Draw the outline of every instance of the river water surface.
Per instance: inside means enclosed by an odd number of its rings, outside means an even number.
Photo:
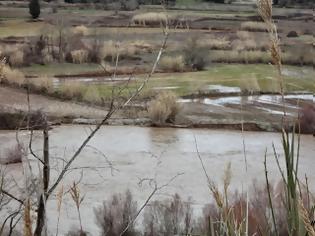
[[[153,189],[145,179],[154,179],[158,186],[168,183],[172,179],[170,183],[156,194],[155,198],[166,198],[177,192],[185,199],[192,197],[195,208],[199,211],[204,204],[211,201],[206,179],[197,153],[197,149],[203,161],[208,174],[213,181],[222,187],[222,177],[226,166],[230,161],[232,171],[231,192],[237,189],[242,192],[246,187],[246,178],[250,183],[255,179],[262,184],[264,180],[264,156],[267,149],[267,164],[271,183],[279,181],[280,177],[272,150],[273,142],[280,155],[280,165],[284,167],[283,156],[281,150],[281,135],[277,133],[253,132],[244,132],[244,136],[248,173],[245,170],[242,133],[237,131],[194,129],[146,128],[126,126],[104,126],[96,135],[73,164],[70,171],[61,183],[67,190],[74,180],[79,181],[81,194],[85,196],[81,209],[84,228],[95,236],[98,232],[95,226],[94,208],[99,207],[103,200],[107,199],[114,193],[120,193],[129,188],[140,206]],[[60,126],[53,128],[50,132],[50,149],[52,172],[52,183],[64,164],[90,132],[90,126]],[[306,173],[309,179],[311,190],[315,192],[315,137],[302,135],[301,140],[299,175],[303,179]],[[74,204],[67,194],[65,198],[61,213],[60,230],[63,234],[73,227],[79,227]],[[1,157],[5,155],[5,150],[16,143],[16,133],[11,131],[0,131]],[[54,195],[48,203],[49,219],[49,230],[54,232],[57,224],[57,205]],[[6,166],[11,177],[21,180],[23,174],[28,172],[26,163]],[[33,144],[34,149],[40,156],[42,148],[41,134],[37,131]],[[25,132],[20,132],[18,136],[21,141],[27,142],[29,135]],[[37,161],[31,160],[34,173],[37,168]]]

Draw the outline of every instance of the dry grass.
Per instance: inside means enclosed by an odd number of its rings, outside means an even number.
[[[11,45],[4,45],[0,47],[0,55],[1,57],[5,57],[8,59],[8,63],[12,66],[16,67],[21,66],[24,64],[24,59],[23,46]]]
[[[2,70],[2,74],[1,82],[5,82],[11,84],[17,85],[18,86],[22,86],[25,82],[25,78],[23,73],[16,69],[13,69],[6,65],[5,65]]]
[[[149,116],[152,121],[155,125],[159,125],[164,124],[167,122],[174,122],[176,116],[179,111],[180,107],[178,103],[177,102],[177,98],[175,94],[171,92],[167,91],[168,92],[163,92],[158,95],[156,99],[152,101],[148,109]]]
[[[114,60],[118,54],[120,58],[128,57],[132,57],[140,53],[140,52],[144,50],[132,44],[115,42],[111,40],[103,43],[103,45],[100,50],[100,53],[101,59],[110,59]]]
[[[270,55],[266,52],[256,50],[250,51],[240,51],[234,50],[228,51],[220,50],[222,51],[217,50],[219,51],[213,51],[211,55],[211,58],[213,62],[227,63],[268,63],[272,60],[271,59]]]
[[[40,76],[42,77],[38,77],[29,79],[30,84],[34,85],[35,87],[36,88],[40,90],[48,93],[52,93],[54,90],[53,82],[52,79],[44,76]]]
[[[134,41],[129,42],[127,43],[131,46],[133,46],[141,50],[149,52],[153,52],[152,51],[154,47],[152,44],[146,41],[142,40],[136,40]]]
[[[197,40],[199,41],[197,42],[200,47],[203,47],[216,50],[226,50],[231,48],[231,42],[227,39],[224,37],[219,37],[219,38],[201,39]]]
[[[175,72],[181,72],[185,69],[185,65],[183,56],[179,55],[180,56],[165,56],[161,59],[160,64],[159,62],[161,68],[166,71]]]
[[[11,66],[18,67],[18,66],[22,66],[24,63],[24,55],[23,51],[17,50],[15,50],[10,56],[9,58]]]
[[[265,23],[263,22],[247,21],[249,22],[243,22],[241,25],[241,30],[246,31],[261,32],[265,32],[267,31],[267,27]]]
[[[169,19],[169,15],[168,17],[165,13],[149,12],[146,12],[148,13],[141,13],[133,16],[131,22],[135,25],[147,26],[148,25],[166,25]]]
[[[96,103],[98,104],[102,102],[102,98],[99,91],[96,86],[88,86],[83,96],[83,100],[91,103]]]
[[[2,158],[0,164],[4,164],[6,165],[8,164],[21,163],[24,156],[25,155],[23,146],[19,144],[16,144],[15,146],[6,149],[6,153],[5,158]]]
[[[74,50],[70,52],[72,59],[73,63],[80,64],[84,63],[88,61],[88,56],[89,54],[87,50],[81,49],[79,50]]]
[[[77,35],[82,36],[88,35],[89,31],[89,30],[86,26],[82,25],[78,26],[77,26],[72,29],[73,34]]]
[[[244,40],[235,40],[232,42],[232,46],[233,50],[241,51],[246,50],[255,50],[257,49],[257,45],[255,40],[253,39],[248,39]]]
[[[79,82],[73,81],[65,81],[60,87],[60,91],[63,97],[70,98],[70,99],[75,98],[82,99],[83,96],[86,90],[86,86],[83,84]]]

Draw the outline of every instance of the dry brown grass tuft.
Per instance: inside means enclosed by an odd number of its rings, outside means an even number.
[[[253,39],[248,39],[244,40],[235,40],[232,42],[232,46],[233,50],[241,51],[246,50],[255,50],[257,49],[257,45],[255,40]]]
[[[161,68],[166,71],[175,72],[181,72],[184,70],[185,66],[184,60],[183,56],[179,55],[180,56],[165,56],[161,59],[160,64],[159,62]]]
[[[24,55],[23,51],[19,50],[15,50],[10,56],[10,62],[11,66],[18,67],[18,66],[22,66],[24,63]]]
[[[80,64],[84,63],[88,61],[88,56],[89,54],[87,50],[81,49],[79,50],[75,50],[70,52],[72,59],[73,63]]]
[[[203,47],[216,50],[226,50],[231,48],[231,42],[225,37],[220,37],[216,38],[204,39],[199,39],[198,42],[197,42],[200,47]]]
[[[2,70],[2,77],[1,81],[4,82],[11,84],[13,84],[19,86],[23,85],[25,82],[25,78],[23,73],[16,69],[13,69],[6,65],[5,65]]]
[[[246,22],[243,22],[241,25],[241,30],[246,31],[262,32],[266,32],[267,31],[267,27],[265,23],[263,22],[259,22],[250,21]]]
[[[169,15],[168,17],[165,13],[149,12],[146,12],[148,13],[141,13],[133,16],[131,22],[135,25],[147,26],[148,25],[166,25],[169,19]]]
[[[132,44],[116,42],[115,42],[111,40],[103,43],[103,45],[100,50],[100,53],[101,59],[108,59],[115,60],[118,53],[120,59],[121,58],[128,57],[132,57],[140,53],[140,52],[144,50]]]
[[[41,76],[41,77],[32,78],[28,80],[30,84],[34,85],[35,87],[36,88],[40,90],[48,93],[52,93],[54,90],[54,88],[52,78],[49,78],[45,76]]]
[[[73,34],[77,35],[82,36],[88,35],[89,31],[87,27],[83,25],[79,25],[81,26],[77,26],[72,29]]]
[[[308,212],[305,208],[302,200],[300,200],[299,203],[299,213],[303,221],[305,228],[308,233],[309,236],[315,236],[315,230],[313,225],[312,224],[312,220]]]
[[[174,122],[176,116],[179,111],[180,107],[178,103],[177,104],[177,99],[176,95],[172,92],[168,91],[166,91],[159,94],[156,99],[152,101],[150,105],[148,110],[149,116],[154,124],[159,125],[164,124],[167,122]]]
[[[73,81],[66,81],[59,88],[62,95],[63,96],[67,98],[73,99],[74,98],[82,99],[83,96],[86,90],[86,86],[83,84],[79,82]]]

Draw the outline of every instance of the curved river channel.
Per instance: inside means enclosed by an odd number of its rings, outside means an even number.
[[[152,190],[152,181],[146,181],[153,178],[158,186],[165,184],[168,185],[159,191],[153,198],[167,198],[178,192],[183,199],[191,197],[198,212],[204,204],[211,201],[206,179],[200,161],[197,154],[197,150],[211,179],[220,186],[222,186],[222,179],[226,165],[230,162],[232,174],[231,185],[231,193],[236,189],[241,192],[246,190],[246,182],[250,183],[254,180],[264,185],[264,157],[267,149],[267,163],[270,182],[276,183],[281,179],[272,148],[273,143],[280,156],[280,165],[284,168],[284,159],[281,149],[281,133],[245,132],[243,137],[240,131],[196,129],[152,128],[125,126],[103,126],[72,165],[62,184],[66,189],[72,184],[73,180],[80,181],[79,185],[81,193],[86,196],[81,207],[81,213],[84,217],[84,225],[85,229],[95,235],[97,231],[95,225],[94,208],[99,207],[103,200],[107,199],[114,193],[121,193],[127,189],[131,190],[140,207]],[[50,132],[50,151],[52,172],[51,183],[55,179],[65,162],[74,152],[90,132],[90,126],[63,125],[53,128]],[[307,175],[310,183],[310,189],[315,192],[315,137],[307,135],[302,135],[300,152],[299,175],[304,182],[304,176]],[[78,222],[74,204],[70,197],[66,195],[61,213],[60,233],[66,232],[73,226],[78,226]],[[1,159],[5,156],[5,151],[16,143],[16,133],[12,131],[0,131]],[[21,175],[27,173],[26,163],[10,164],[6,168],[10,176],[14,177],[18,181],[23,179]],[[51,232],[55,231],[57,219],[57,205],[54,195],[48,203],[48,209],[51,213],[49,219],[49,225]],[[42,146],[41,133],[37,131],[34,138],[33,147],[34,151],[41,155]],[[26,144],[29,137],[27,131],[21,131],[18,135],[19,139]],[[38,171],[37,163],[33,158],[30,162],[34,172]],[[248,170],[246,174],[243,141],[244,139]]]

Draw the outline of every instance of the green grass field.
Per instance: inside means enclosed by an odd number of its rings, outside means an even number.
[[[274,69],[271,65],[253,64],[255,65],[227,64],[225,65],[217,64],[205,71],[184,73],[155,74],[143,91],[140,97],[146,97],[151,96],[158,92],[159,88],[168,87],[172,87],[174,92],[179,96],[187,95],[201,91],[206,91],[209,85],[219,85],[235,87],[239,87],[243,90],[266,92],[277,92],[279,83]],[[315,73],[312,68],[289,66],[284,66],[284,78],[286,90],[288,92],[295,92],[299,91],[310,92],[315,92]],[[110,97],[111,95],[112,85],[92,85],[97,87],[102,97]],[[130,92],[136,89],[141,83],[143,75],[141,75],[139,80],[130,84],[129,89],[125,91],[124,95],[128,96]]]

